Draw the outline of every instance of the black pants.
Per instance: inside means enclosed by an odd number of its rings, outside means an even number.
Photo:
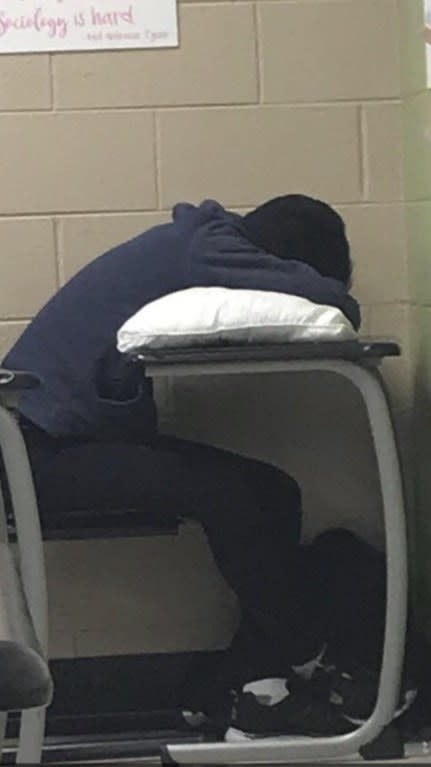
[[[312,575],[300,575],[299,544],[301,517],[301,499],[297,483],[278,468],[224,451],[168,437],[159,437],[151,446],[124,442],[86,442],[53,438],[28,424],[24,424],[23,429],[30,456],[42,519],[44,514],[70,510],[137,508],[155,513],[162,518],[173,513],[198,521],[204,528],[215,560],[223,576],[238,597],[242,614],[240,629],[232,645],[232,670],[246,677],[285,671],[288,664],[310,658],[315,648],[305,588]]]

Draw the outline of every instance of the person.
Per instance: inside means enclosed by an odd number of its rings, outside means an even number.
[[[186,203],[175,205],[171,222],[151,229],[105,253],[84,267],[42,308],[4,359],[4,367],[31,371],[40,377],[41,386],[23,393],[18,406],[20,421],[29,453],[42,520],[46,514],[70,510],[144,508],[161,517],[175,514],[201,522],[220,572],[237,595],[241,610],[241,624],[225,657],[224,673],[218,673],[219,686],[226,689],[253,679],[281,673],[288,665],[304,663],[318,652],[313,624],[304,594],[307,572],[299,584],[297,553],[302,514],[300,489],[294,479],[277,467],[208,446],[199,445],[159,434],[152,385],[116,348],[116,334],[121,325],[142,306],[169,293],[195,286],[218,286],[283,292],[338,307],[357,329],[360,322],[359,306],[349,293],[352,270],[349,245],[341,217],[326,203],[303,195],[286,195],[265,203],[243,216],[228,211],[211,199],[198,206]]]

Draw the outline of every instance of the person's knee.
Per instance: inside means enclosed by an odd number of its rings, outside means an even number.
[[[268,506],[274,511],[279,511],[283,513],[287,511],[295,511],[300,512],[302,507],[301,489],[297,481],[280,468],[267,463],[257,462],[253,462],[249,472],[250,481],[260,501],[263,505]]]

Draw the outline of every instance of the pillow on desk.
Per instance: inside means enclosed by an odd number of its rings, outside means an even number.
[[[152,348],[178,348],[226,344],[267,343],[324,340],[342,341],[356,339],[356,333],[347,318],[339,309],[329,306],[316,304],[304,298],[279,293],[214,287],[204,288],[196,287],[170,294],[148,304],[129,319],[118,332],[117,345],[120,352],[130,352],[141,347]]]

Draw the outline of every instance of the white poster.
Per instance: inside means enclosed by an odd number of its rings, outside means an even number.
[[[425,35],[426,45],[427,67],[427,71],[428,87],[431,88],[431,0],[424,0],[425,4]]]
[[[178,44],[177,9],[175,0],[0,0],[0,53],[92,50],[99,49],[173,47]]]

